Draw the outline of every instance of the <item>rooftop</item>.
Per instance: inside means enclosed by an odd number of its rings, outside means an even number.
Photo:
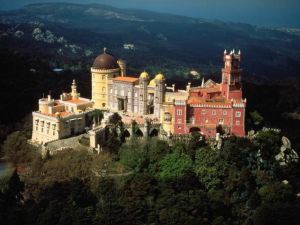
[[[126,77],[122,77],[120,76],[113,79],[115,81],[120,81],[134,83],[139,80],[138,78],[125,76]]]

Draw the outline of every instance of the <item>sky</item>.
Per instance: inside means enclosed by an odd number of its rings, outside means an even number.
[[[247,23],[264,26],[274,26],[278,27],[283,26],[300,28],[300,0],[0,0],[0,9],[15,9],[29,3],[54,2],[90,3],[100,3],[123,8],[130,8],[145,9],[153,11],[169,13],[213,20],[217,20]]]

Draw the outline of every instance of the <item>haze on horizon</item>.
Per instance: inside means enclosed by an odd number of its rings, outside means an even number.
[[[34,3],[57,2],[66,2],[86,4],[91,3],[97,3],[110,5],[122,8],[127,8],[144,9],[159,12],[163,12],[187,16],[215,20],[229,21],[247,23],[263,26],[273,26],[278,27],[282,26],[289,27],[296,27],[300,28],[300,0],[294,0],[228,0],[224,1],[216,0],[0,0],[0,9],[3,10],[17,9],[27,4]]]

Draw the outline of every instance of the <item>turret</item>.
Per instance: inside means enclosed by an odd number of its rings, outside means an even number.
[[[123,76],[126,72],[126,70],[124,66],[125,63],[122,62],[112,55],[108,53],[107,52],[106,48],[104,48],[103,53],[96,57],[94,61],[92,68],[91,66],[92,90],[92,99],[94,103],[94,107],[100,109],[106,109],[108,105],[108,80],[121,75],[121,71],[120,66],[122,64]]]
[[[234,98],[241,98],[242,96],[241,83],[241,71],[240,67],[241,57],[241,53],[240,49],[237,55],[234,49],[229,53],[228,55],[226,50],[225,49],[223,57],[224,61],[224,67],[222,70],[222,93],[227,99]]]
[[[122,78],[124,76],[126,76],[126,64],[124,60],[120,59],[117,61],[117,62],[121,70],[121,74]]]
[[[155,84],[154,102],[154,114],[158,117],[160,117],[160,111],[162,107],[162,103],[164,102],[165,92],[165,79],[163,74],[160,73],[156,75],[155,80],[156,86]]]
[[[75,80],[73,80],[71,87],[71,95],[73,100],[76,99],[78,99],[80,95],[77,91],[77,86]]]
[[[149,78],[149,74],[145,71],[141,73],[139,79],[139,110],[140,114],[146,115],[148,111],[147,108],[147,101],[148,93],[147,91]]]

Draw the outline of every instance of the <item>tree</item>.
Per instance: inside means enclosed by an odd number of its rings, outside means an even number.
[[[176,151],[177,152],[170,153],[165,156],[160,162],[159,164],[160,168],[159,176],[162,180],[177,179],[183,177],[186,172],[190,171],[193,167],[193,163],[189,156],[183,153]]]
[[[5,156],[8,160],[10,162],[16,165],[20,163],[30,162],[35,156],[35,152],[33,147],[27,143],[27,139],[23,132],[19,132],[21,131],[16,131],[9,135],[4,142],[2,148],[4,152]]]
[[[217,189],[222,186],[223,182],[223,178],[226,173],[225,172],[228,167],[228,166],[227,162],[223,160],[220,156],[219,151],[214,150],[208,147],[204,147],[197,150],[195,160],[195,172],[197,175],[200,181],[207,189],[208,190],[213,189]]]
[[[256,111],[253,111],[249,113],[252,121],[255,126],[257,127],[263,125],[264,121],[264,119],[261,115],[260,113],[255,110]]]

